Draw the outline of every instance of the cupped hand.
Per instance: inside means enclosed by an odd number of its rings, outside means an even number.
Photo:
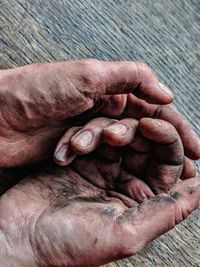
[[[141,62],[105,62],[94,60],[80,60],[76,61],[42,64],[38,64],[7,70],[0,71],[0,102],[1,106],[0,115],[0,123],[1,127],[0,136],[0,167],[10,167],[28,164],[41,161],[50,156],[58,140],[69,127],[75,126],[81,122],[86,122],[91,118],[102,116],[103,114],[109,117],[113,116],[118,119],[130,117],[137,119],[143,117],[156,117],[168,121],[174,125],[177,129],[183,142],[186,156],[195,159],[200,157],[200,140],[185,120],[172,107],[162,105],[172,103],[173,97],[168,88],[160,84],[151,69],[145,64]]]
[[[118,179],[120,170],[119,162],[105,161],[102,157],[95,155],[89,155],[79,156],[70,166],[62,167],[51,166],[23,180],[0,197],[0,251],[1,265],[7,267],[40,267],[47,266],[64,267],[98,266],[114,260],[133,255],[138,252],[151,241],[172,228],[187,217],[192,211],[198,207],[200,200],[200,178],[189,179],[176,184],[166,193],[150,197],[139,203],[129,196],[123,190],[119,190],[119,183]]]
[[[109,162],[98,169],[104,174],[103,180],[93,180],[90,182],[102,187],[104,184],[106,174],[108,186],[112,188],[114,180],[115,186],[119,181],[119,189],[138,202],[142,202],[145,198],[152,197],[154,193],[166,192],[180,179],[185,179],[193,177],[197,174],[193,162],[184,156],[183,146],[177,130],[169,123],[165,121],[156,119],[144,118],[138,121],[129,118],[118,121],[104,117],[92,120],[82,127],[73,127],[68,130],[59,142],[55,151],[55,162],[59,165],[64,166],[68,165],[79,155],[85,155],[97,149],[96,154],[89,155],[90,159],[90,163],[95,169],[96,160],[95,155],[97,154],[107,162]],[[110,161],[118,163],[118,177],[113,180],[109,177],[109,171]],[[82,174],[86,174],[91,170],[87,166],[88,158],[82,157],[80,163],[83,167]]]

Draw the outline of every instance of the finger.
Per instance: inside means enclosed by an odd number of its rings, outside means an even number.
[[[121,193],[123,193],[132,199],[138,202],[139,203],[143,202],[146,199],[154,196],[153,192],[151,190],[146,183],[137,177],[123,170],[122,170],[120,175],[118,188]]]
[[[195,165],[193,161],[186,157],[185,158],[183,170],[181,176],[181,180],[183,180],[197,176],[196,175],[196,170]]]
[[[108,102],[100,113],[104,116],[112,117],[116,117],[120,116],[123,112],[126,106],[127,96],[127,94],[122,94],[118,95],[113,95],[109,96],[109,98]]]
[[[66,142],[66,137],[68,142],[70,142],[70,147],[71,151],[75,151],[78,154],[86,154],[90,152],[95,150],[103,141],[114,146],[122,146],[126,144],[131,142],[133,138],[136,131],[137,126],[137,122],[133,119],[125,119],[120,122],[115,122],[114,120],[107,118],[98,118],[92,120],[74,134],[71,136],[71,140],[69,140],[70,134],[66,133],[64,138],[61,139],[61,143]],[[109,152],[107,148],[107,155],[113,155],[111,147]],[[59,145],[60,150],[58,156],[63,152],[63,146],[61,150]],[[66,164],[63,160],[61,164]],[[65,157],[65,162],[67,160]]]
[[[140,99],[131,93],[127,95],[127,102],[126,106],[124,110],[123,117],[130,117],[139,120],[144,117],[153,117],[156,111],[157,107],[160,107],[157,105],[148,103],[147,101]]]
[[[71,147],[77,154],[86,154],[92,151],[93,151],[100,145],[101,141],[101,137],[103,129],[108,126],[114,122],[114,120],[107,118],[101,117],[103,118],[97,118],[92,120],[81,128],[81,130],[74,135],[70,141]]]
[[[103,69],[101,73],[105,74],[103,78],[105,86],[105,94],[120,94],[133,92],[131,93],[135,94],[138,98],[145,99],[148,103],[163,104],[167,104],[173,102],[173,95],[169,89],[165,86],[161,85],[155,75],[151,68],[146,64],[142,62],[138,61],[134,62],[129,61],[119,62],[101,62],[100,69]]]
[[[116,122],[103,129],[103,138],[106,143],[112,146],[123,146],[129,144],[134,139],[136,132],[138,124],[138,123],[136,120],[128,118],[129,119],[124,119]]]
[[[172,125],[165,121],[155,119],[145,118],[140,120],[138,126],[141,133],[146,138],[153,141],[153,155],[151,161],[149,162],[145,177],[146,181],[149,185],[153,191],[157,193],[169,190],[172,186],[180,177],[182,172],[184,160],[184,153],[182,143],[178,134],[176,130]]]
[[[130,172],[140,177],[146,168],[149,158],[151,154],[151,146],[150,141],[143,136],[142,136],[138,131],[135,136],[133,141],[125,148],[123,152],[122,163],[123,167]]]
[[[157,157],[161,160],[167,162],[171,164],[177,164],[177,165],[183,162],[184,156],[183,158],[184,153],[182,143],[178,134],[175,128],[169,123],[165,121],[156,119],[146,118],[142,118],[139,122],[138,126],[139,130],[144,137],[154,142],[155,147],[154,151]]]
[[[158,113],[156,117],[160,119],[165,120],[171,123],[177,130],[183,143],[184,147],[185,155],[191,159],[196,160],[200,158],[200,139],[191,126],[187,120],[183,118],[183,116],[171,106],[169,105],[164,108],[160,107],[158,111],[157,110]]]
[[[156,105],[152,105],[143,100],[139,99],[132,94],[129,94],[127,98],[127,103],[126,108],[123,114],[123,117],[130,117],[134,118],[138,120],[144,117],[149,117],[161,119],[167,121],[173,125],[177,130],[181,138],[184,148],[186,156],[194,160],[200,158],[200,139],[191,126],[189,122],[185,119],[183,117],[172,105],[166,105],[162,106]]]
[[[190,214],[199,206],[200,202],[200,182],[199,178],[192,178],[177,184],[173,187],[169,195],[167,194],[162,194],[155,196],[141,204],[136,208],[131,209],[123,215],[128,219],[126,225],[131,224],[133,229],[128,228],[127,235],[124,235],[127,245],[130,245],[133,239],[133,236],[127,237],[134,232],[135,234],[134,239],[138,247],[132,246],[134,251],[131,253],[136,253],[141,250],[144,246],[162,234],[168,231],[174,227],[183,220]],[[137,231],[133,232],[135,228]]]
[[[79,132],[80,127],[73,127],[68,130],[67,131],[59,141],[59,142],[56,147],[54,154],[54,160],[57,165],[61,166],[65,166],[69,164],[75,159],[76,155],[76,154],[70,147],[70,141],[73,136],[74,135],[75,135],[78,130]]]

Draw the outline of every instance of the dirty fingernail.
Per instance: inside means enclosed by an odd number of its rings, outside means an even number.
[[[161,83],[159,83],[161,90],[162,90],[171,97],[173,98],[174,96],[171,90],[166,86]]]
[[[127,132],[127,127],[123,126],[125,125],[119,124],[114,124],[112,125],[107,128],[107,129],[112,132],[118,135],[121,135],[122,136],[126,134]]]
[[[69,145],[65,144],[63,145],[55,152],[54,156],[57,160],[62,161],[66,161],[67,159],[67,154],[68,146]]]
[[[73,138],[72,137],[73,142],[81,146],[85,147],[91,144],[91,143],[93,139],[93,134],[89,131],[84,131],[82,132]]]

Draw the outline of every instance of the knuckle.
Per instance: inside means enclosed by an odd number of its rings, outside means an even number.
[[[97,92],[103,81],[102,76],[102,66],[101,61],[94,59],[84,59],[86,60],[82,60],[78,63],[81,70],[80,73],[80,78],[83,88],[88,89],[89,89],[89,91],[85,90],[86,95],[88,93],[90,98],[90,96],[95,97],[95,95]]]
[[[94,78],[93,75],[97,73],[98,73],[99,68],[101,64],[99,60],[93,59],[86,59],[79,61],[79,64],[82,70],[83,75],[89,78],[92,77],[92,79]]]
[[[153,73],[153,72],[150,66],[144,61],[137,61],[136,63],[139,69],[143,70],[145,72],[149,72]]]

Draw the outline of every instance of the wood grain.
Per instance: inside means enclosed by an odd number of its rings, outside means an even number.
[[[171,87],[176,95],[175,103],[180,112],[190,121],[199,134],[200,131],[200,0],[174,0],[170,1],[154,0],[72,0],[54,0],[50,1],[36,0],[0,0],[0,68],[10,68],[36,62],[42,62],[66,60],[91,57],[106,60],[118,60],[125,59],[130,60],[141,59],[146,61],[158,74],[161,81]],[[176,267],[200,267],[200,262],[200,209],[175,229],[155,241],[140,253],[132,258],[106,265],[107,267],[122,266],[153,267],[157,266]]]

